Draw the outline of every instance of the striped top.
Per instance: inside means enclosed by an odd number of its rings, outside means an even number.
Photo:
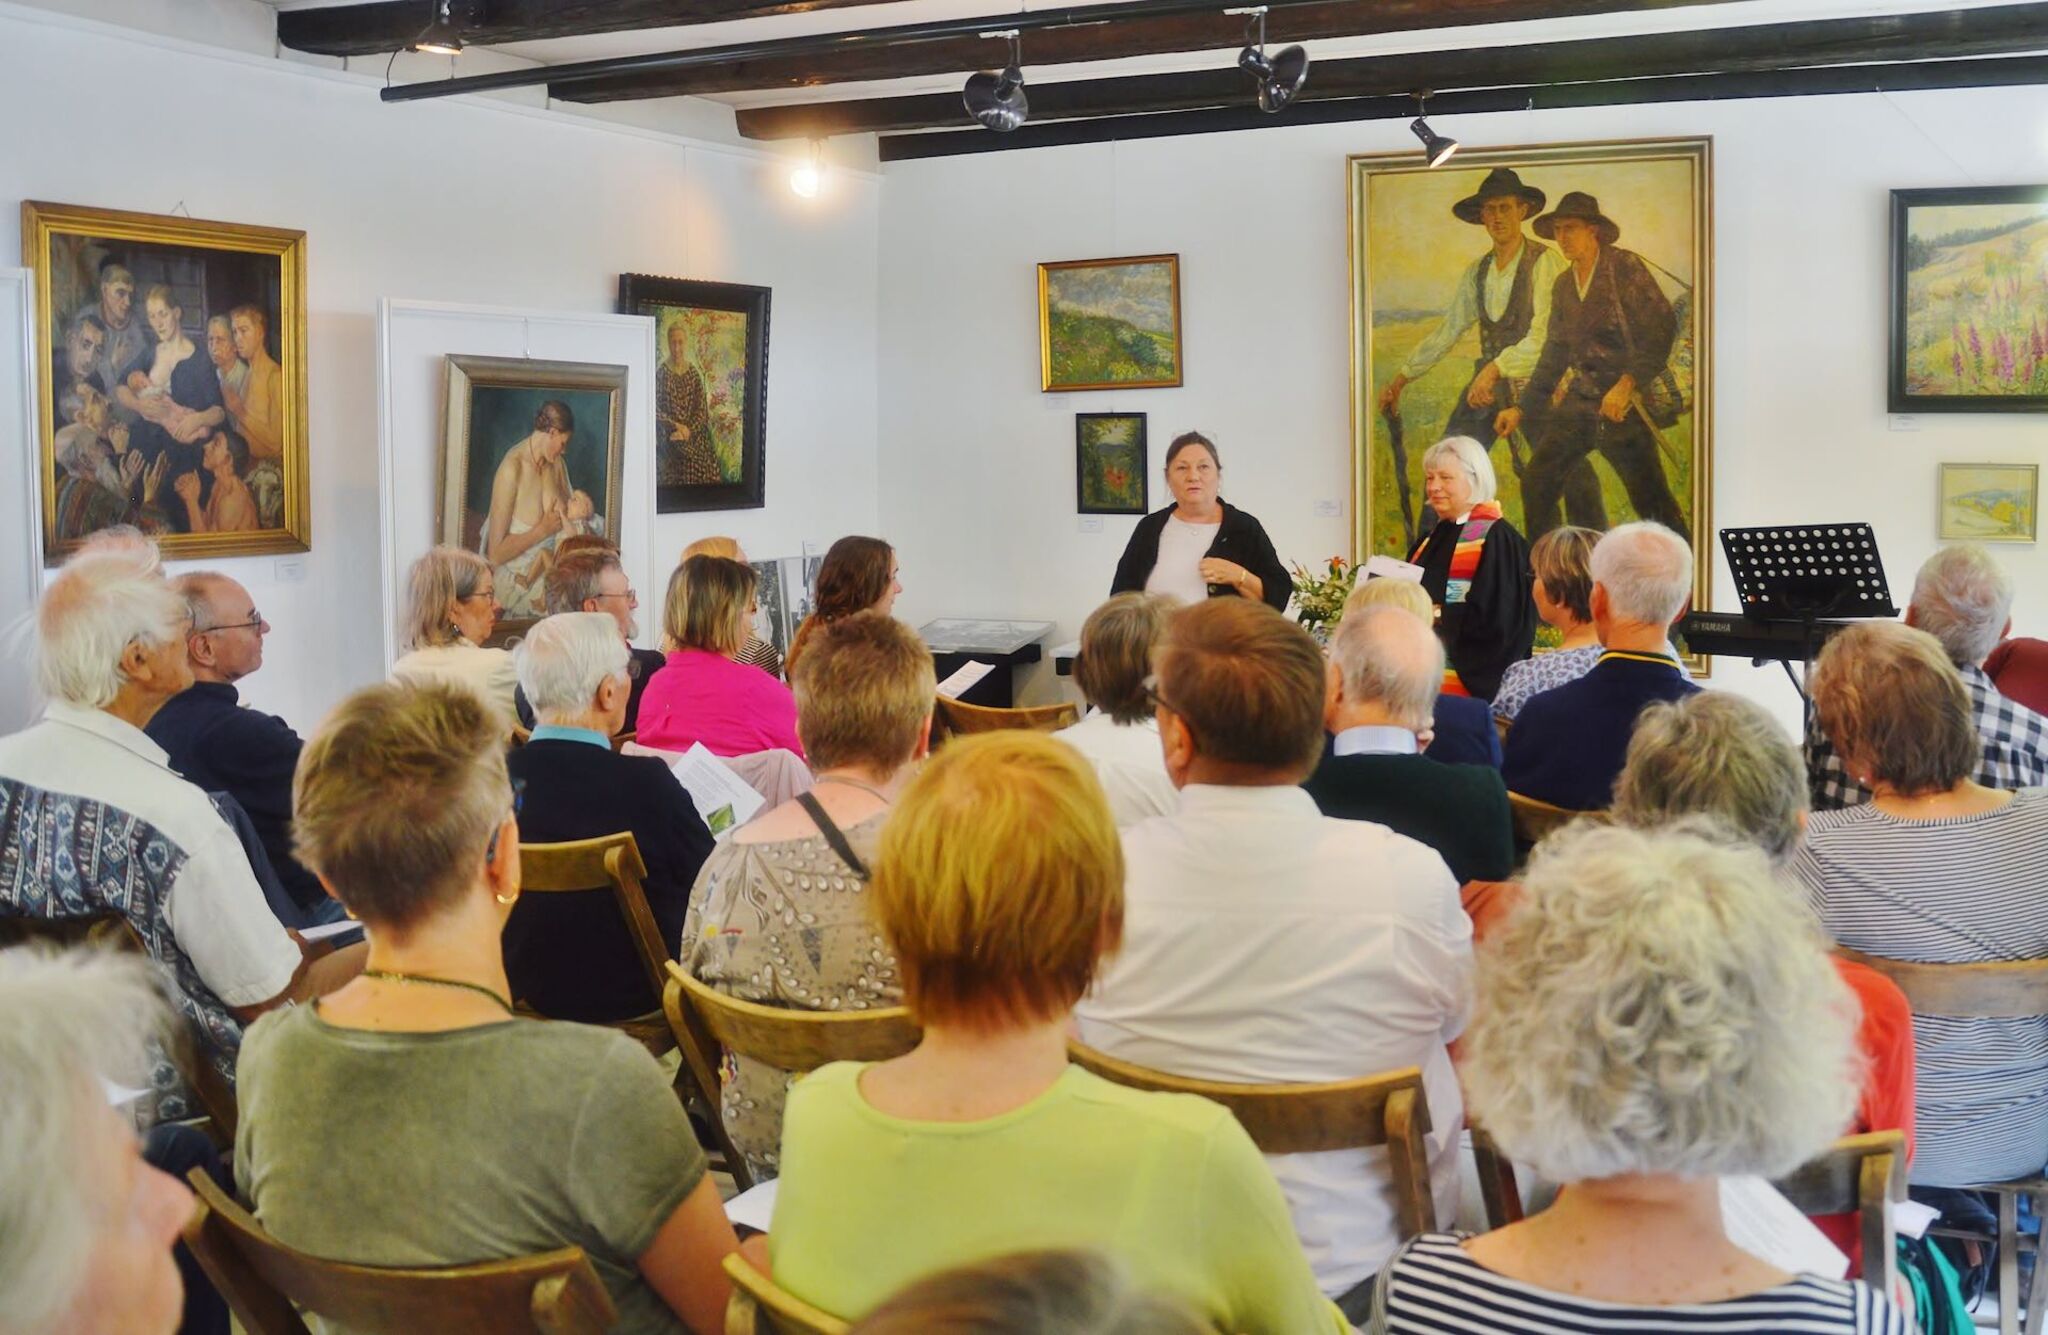
[[[1912,1324],[1903,1312],[1864,1284],[1802,1275],[1771,1289],[1713,1303],[1642,1306],[1571,1297],[1497,1274],[1477,1264],[1462,1247],[1460,1234],[1422,1234],[1384,1273],[1387,1331],[1417,1335],[1485,1335],[1492,1332],[1601,1335],[1648,1331],[1748,1332],[1879,1335],[1910,1335]]]
[[[1900,819],[1869,805],[1813,814],[1793,866],[1826,930],[1842,945],[1880,957],[1944,963],[2048,957],[2048,819],[2048,789],[2026,789],[1995,811],[1974,816],[1920,821]],[[1921,1185],[1960,1186],[2037,1173],[2048,1160],[2048,1018],[1969,1019],[1915,1014],[1917,1147],[1910,1180]]]

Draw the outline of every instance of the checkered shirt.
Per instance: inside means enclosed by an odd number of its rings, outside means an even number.
[[[1989,675],[1976,665],[1965,665],[1959,669],[1969,693],[1982,742],[1982,758],[1974,780],[1993,789],[2010,790],[2048,785],[2048,718],[2000,694]],[[1816,716],[1810,722],[1806,756],[1813,810],[1834,810],[1869,802],[1872,793],[1848,774]]]

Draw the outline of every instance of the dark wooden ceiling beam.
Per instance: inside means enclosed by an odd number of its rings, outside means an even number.
[[[490,45],[699,24],[875,4],[883,0],[484,0],[482,22],[464,27],[463,40],[470,45]],[[282,10],[277,15],[277,35],[282,46],[315,54],[346,56],[389,53],[411,44],[433,17],[433,0],[377,0],[367,3],[312,9]]]
[[[1855,18],[1336,60],[1313,64],[1301,103],[1409,95],[1422,83],[1436,91],[1430,110],[1442,109],[1449,91],[1593,83],[1624,79],[1781,71],[1806,67],[2002,55],[2048,48],[2048,3],[2025,3],[1987,9]],[[1133,115],[1248,105],[1252,99],[1252,80],[1233,66],[1176,73],[1027,85],[1033,122],[1072,118]],[[857,132],[895,133],[971,125],[957,92],[752,108],[737,113],[739,131],[749,139],[818,138]]]
[[[833,83],[889,79],[986,68],[1004,58],[1002,45],[972,35],[940,42],[869,48],[794,57],[747,60],[685,70],[626,74],[550,85],[550,97],[569,101],[598,102],[667,96],[820,86]],[[1269,46],[1335,37],[1721,4],[1730,0],[1329,0],[1323,3],[1275,7],[1268,18]],[[1213,12],[1146,17],[1027,33],[1022,45],[1028,66],[1075,63],[1160,53],[1212,50],[1242,43],[1246,18],[1222,13],[1232,0],[1220,0]],[[1004,28],[1001,15],[993,15],[984,24],[992,30]]]

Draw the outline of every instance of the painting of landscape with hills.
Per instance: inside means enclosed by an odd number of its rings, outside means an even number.
[[[1894,191],[1894,295],[1890,411],[2038,411],[2048,406],[2048,187]]]
[[[2038,467],[2030,464],[1998,465],[1942,464],[1940,477],[1941,507],[1939,535],[1943,541],[2035,542]]]
[[[1042,389],[1049,391],[1178,386],[1182,381],[1178,264],[1175,254],[1039,264]]]

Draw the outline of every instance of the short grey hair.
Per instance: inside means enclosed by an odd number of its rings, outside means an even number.
[[[1429,726],[1443,677],[1445,654],[1439,639],[1427,624],[1400,606],[1366,606],[1343,617],[1331,642],[1331,656],[1339,668],[1346,698],[1381,703],[1401,726],[1419,730]]]
[[[1638,716],[1624,768],[1615,785],[1612,818],[1622,824],[1649,830],[1688,815],[1713,817],[1758,846],[1779,866],[1792,854],[1802,835],[1802,816],[1808,805],[1807,776],[1796,747],[1777,721],[1754,702],[1725,691],[1703,691],[1675,701],[1652,704]]]
[[[73,560],[90,553],[128,553],[140,559],[153,570],[161,571],[162,562],[160,549],[157,542],[136,525],[124,522],[111,525],[97,530],[86,538],[74,554]]]
[[[578,714],[591,708],[599,688],[607,679],[627,674],[630,653],[613,616],[603,612],[571,612],[552,615],[535,624],[514,651],[518,681],[538,719],[545,722],[548,715]]]
[[[1497,492],[1497,481],[1486,447],[1476,439],[1466,436],[1452,436],[1438,441],[1425,452],[1422,463],[1425,472],[1446,456],[1454,458],[1464,469],[1472,483],[1472,499],[1475,503],[1493,500]]]
[[[150,552],[117,549],[82,552],[74,556],[45,590],[36,614],[36,660],[38,685],[46,698],[88,708],[103,708],[115,701],[126,679],[120,661],[128,646],[139,641],[153,648],[183,637],[187,625],[185,604],[154,564],[152,543]]]
[[[1850,1122],[1861,1081],[1856,1004],[1830,962],[1817,924],[1759,850],[1728,841],[1716,826],[1686,822],[1656,832],[1578,822],[1540,844],[1527,874],[1525,898],[1479,952],[1477,1016],[1467,1038],[1463,1068],[1470,1109],[1506,1152],[1553,1181],[1567,1183],[1628,1173],[1782,1176],[1828,1145]]]
[[[1913,625],[1933,635],[1957,666],[1978,666],[1996,646],[2007,623],[2014,594],[2012,582],[1984,548],[1976,544],[1959,544],[1937,550],[1918,570],[1910,602]]]
[[[1693,589],[1693,554],[1690,545],[1674,531],[1653,521],[1637,521],[1611,528],[1595,546],[1590,564],[1593,583],[1606,588],[1610,610],[1615,617],[1626,621],[1667,626],[1677,619]]]
[[[165,1007],[146,960],[140,956],[81,949],[61,954],[28,946],[0,951],[0,1061],[0,1158],[0,1292],[7,1295],[0,1333],[43,1331],[74,1303],[106,1221],[107,1202],[92,1199],[100,1152],[93,1104],[107,1099],[103,1080],[131,1087],[148,1086],[148,1046],[164,1034]]]

